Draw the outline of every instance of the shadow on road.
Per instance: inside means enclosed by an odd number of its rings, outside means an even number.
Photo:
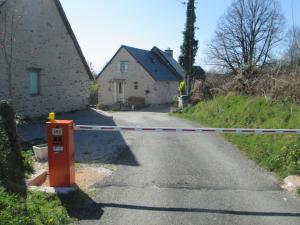
[[[251,216],[256,216],[275,217],[300,217],[300,213],[277,212],[266,212],[248,211],[228,210],[216,209],[194,208],[176,208],[170,207],[172,208],[158,207],[144,206],[130,205],[124,204],[106,203],[102,203],[104,204],[100,204],[102,209],[105,208],[112,208],[127,209],[138,210],[153,211],[174,212],[190,212],[201,213],[222,214],[232,215]]]
[[[98,163],[119,164],[133,166],[139,166],[139,164],[120,132],[84,131],[75,131],[74,137],[75,147],[75,162],[86,164],[94,163]],[[75,124],[82,125],[94,125],[115,126],[116,124],[112,117],[105,116],[91,109],[87,110],[79,111],[57,115],[57,119],[74,120]],[[45,125],[46,121],[38,120],[40,121],[34,121],[23,127],[19,127],[18,130],[19,135],[27,142],[34,143],[34,140],[44,140],[46,143],[46,129]],[[126,157],[129,160],[120,160],[120,156]]]
[[[80,163],[103,163],[120,164],[132,166],[138,166],[139,164],[136,159],[123,137],[121,133],[116,131],[112,132],[102,131],[75,131],[75,154],[76,152],[75,160]],[[77,112],[73,114],[62,115],[66,118],[74,120],[75,124],[86,125],[97,125],[112,126],[116,126],[116,124],[112,117],[108,117],[104,116],[93,110],[86,111]],[[132,160],[119,160],[121,155],[126,156]]]
[[[59,195],[60,200],[63,206],[65,207],[67,211],[69,216],[78,220],[99,220],[101,217],[103,213],[102,206],[98,204],[86,193],[80,189],[78,188],[79,189],[75,192],[65,195]]]
[[[94,200],[81,190],[79,190],[76,192],[71,194],[58,196],[62,203],[66,208],[70,216],[79,220],[100,220],[104,212],[105,208],[114,208],[130,210],[152,211],[161,212],[169,212],[198,213],[219,214],[230,215],[248,216],[275,217],[300,217],[300,213],[278,212],[272,212],[250,211],[229,210],[217,209],[195,208],[160,207],[146,206],[132,205],[126,204],[104,203],[96,203]]]

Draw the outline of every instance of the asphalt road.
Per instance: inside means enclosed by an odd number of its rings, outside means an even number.
[[[105,181],[96,185],[102,189],[92,200],[89,216],[80,221],[80,224],[139,225],[145,224],[158,225],[196,224],[207,225],[217,224],[224,225],[228,224],[267,225],[300,225],[300,199],[293,194],[282,190],[274,177],[249,160],[233,146],[227,142],[221,136],[214,134],[150,133],[125,132],[121,135],[128,147],[115,161],[117,169],[115,173]],[[143,112],[119,112],[113,113],[115,123],[120,125],[191,127],[197,126],[190,122],[168,116],[161,107],[152,107]]]

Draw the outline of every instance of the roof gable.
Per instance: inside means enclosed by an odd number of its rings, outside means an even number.
[[[89,76],[90,80],[94,80],[94,78],[91,71],[85,58],[78,42],[70,24],[64,11],[62,6],[60,2],[60,0],[54,0],[56,6],[62,19],[65,26],[73,42],[77,52]]]
[[[183,71],[181,76],[180,72],[182,70],[180,66],[175,60],[167,59],[170,56],[164,55],[160,56],[162,51],[156,47],[153,48],[157,49],[154,51],[153,49],[150,51],[136,48],[128,46],[122,45],[107,64],[102,70],[99,74],[96,79],[98,79],[107,67],[120,51],[123,47],[136,61],[136,62],[140,64],[153,79],[159,81],[179,81],[183,79]]]
[[[3,4],[4,6],[4,3],[8,0],[0,0],[0,8]]]
[[[172,70],[164,63],[162,59],[157,56],[153,51],[149,51],[141,49],[131,47],[127,46],[123,46],[136,60],[149,74],[149,75],[153,77],[154,80],[161,81],[176,81],[180,80],[180,78],[176,76]]]
[[[96,77],[97,80],[105,70],[113,60],[116,56],[121,50],[123,47],[123,45],[122,45],[113,56],[109,61],[100,72]]]

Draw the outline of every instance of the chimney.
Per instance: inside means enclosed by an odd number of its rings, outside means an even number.
[[[173,50],[169,48],[165,50],[165,53],[172,58],[173,58]]]

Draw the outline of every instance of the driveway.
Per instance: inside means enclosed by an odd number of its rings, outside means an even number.
[[[101,163],[115,163],[120,154],[125,151],[129,154],[130,152],[128,145],[132,141],[128,137],[126,142],[120,132],[110,133],[104,132],[80,131],[76,131],[74,135],[75,149],[75,161],[82,164]],[[116,125],[113,119],[102,114],[90,108],[89,110],[77,111],[71,113],[59,114],[55,117],[58,119],[63,119],[74,120],[75,124],[109,125],[110,126]],[[24,126],[18,127],[18,132],[23,142],[46,142],[46,117],[45,120],[36,120]]]
[[[92,198],[87,204],[88,213],[80,218],[80,224],[84,225],[93,224],[127,225],[148,224],[159,225],[174,224],[218,224],[222,225],[244,224],[296,225],[300,225],[300,199],[293,194],[282,190],[273,176],[249,160],[234,147],[217,134],[173,133],[141,133],[135,132],[113,133],[90,133],[90,135],[104,135],[113,142],[115,137],[121,141],[121,146],[127,146],[110,162],[117,165],[117,169],[113,175],[103,182],[96,185],[102,190]],[[184,127],[195,127],[198,126],[188,121],[168,116],[166,107],[161,106],[147,108],[143,111],[131,112],[113,112],[113,123],[120,125],[159,126]],[[102,149],[103,142],[89,142],[89,146],[95,146]]]

